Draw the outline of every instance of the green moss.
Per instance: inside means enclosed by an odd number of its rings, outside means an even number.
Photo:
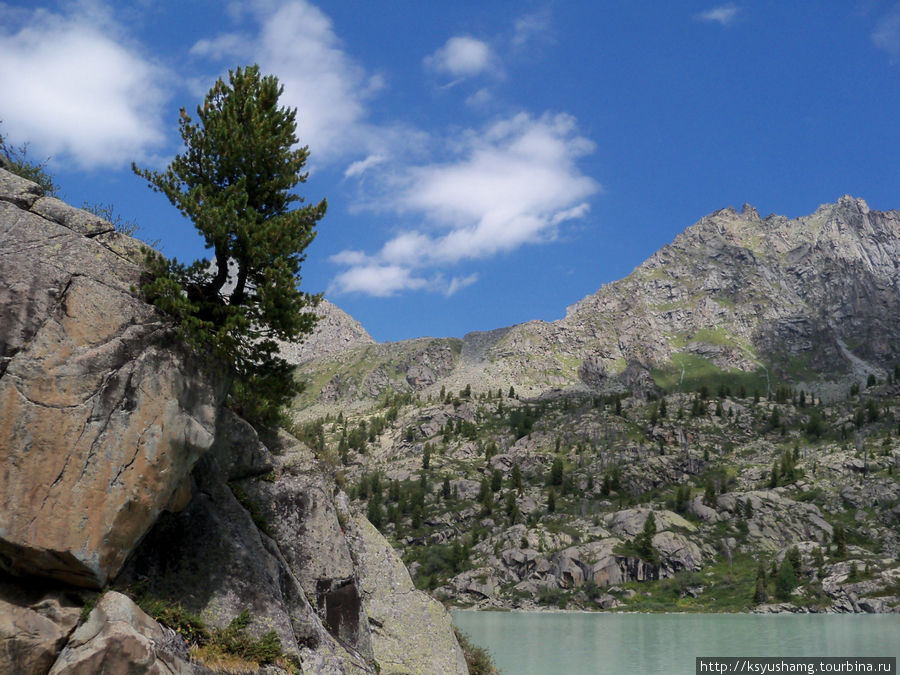
[[[756,390],[764,392],[766,388],[765,370],[761,368],[753,372],[748,372],[735,369],[725,370],[718,367],[709,360],[694,354],[676,353],[668,364],[652,369],[651,373],[657,385],[668,391],[695,391],[705,384],[712,392],[722,385],[728,386],[732,391],[737,391],[742,385],[748,393]]]
[[[727,332],[721,328],[703,328],[694,333],[692,340],[698,342],[702,342],[707,344],[725,346],[730,345],[734,342]]]

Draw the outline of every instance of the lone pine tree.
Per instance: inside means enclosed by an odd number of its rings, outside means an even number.
[[[275,76],[261,76],[257,65],[230,71],[227,83],[220,77],[196,111],[196,121],[182,108],[178,127],[186,148],[162,173],[131,166],[195,225],[214,255],[214,261],[198,260],[188,266],[152,253],[149,258],[153,279],[142,287],[149,300],[175,318],[188,342],[208,349],[228,366],[232,377],[231,404],[246,416],[261,423],[275,423],[281,406],[299,391],[286,362],[278,356],[277,339],[296,342],[312,331],[317,317],[310,310],[320,298],[298,290],[299,273],[305,250],[315,236],[315,225],[325,214],[327,202],[290,208],[304,199],[291,191],[308,176],[301,172],[308,157],[308,147],[297,147],[296,110],[277,105],[283,90]]]

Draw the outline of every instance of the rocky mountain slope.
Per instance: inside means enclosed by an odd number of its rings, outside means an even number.
[[[376,399],[385,391],[404,391],[436,395],[442,385],[453,390],[477,381],[487,388],[515,386],[522,394],[537,395],[550,388],[612,392],[635,388],[693,389],[699,381],[740,378],[750,390],[772,391],[782,382],[815,391],[829,398],[846,393],[852,382],[864,382],[870,373],[883,379],[900,355],[900,213],[871,211],[863,200],[844,196],[835,204],[822,205],[814,214],[793,220],[774,215],[763,218],[747,204],[740,213],[729,207],[700,220],[624,278],[569,307],[565,318],[551,323],[536,321],[456,339],[423,339],[386,345],[363,345],[311,361],[302,371],[310,386],[299,406],[318,416],[338,404],[359,404]]]
[[[109,223],[43,194],[37,185],[0,169],[0,669],[4,673],[154,673],[265,672],[355,673],[468,672],[444,607],[416,588],[393,549],[340,490],[332,471],[285,431],[262,441],[251,426],[222,406],[224,387],[192,354],[180,348],[169,325],[139,297],[143,256],[141,244],[117,232]]]
[[[760,217],[752,207],[720,210],[692,226],[629,275],[570,307],[565,318],[552,324],[536,321],[457,339],[424,338],[389,344],[368,344],[308,361],[297,369],[308,389],[295,403],[296,432],[330,465],[354,502],[404,554],[417,584],[449,602],[467,606],[503,608],[573,607],[612,610],[894,612],[900,610],[900,313],[900,212],[872,212],[862,200],[846,197],[803,218]]]

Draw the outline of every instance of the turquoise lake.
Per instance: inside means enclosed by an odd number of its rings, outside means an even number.
[[[567,612],[545,613],[455,611],[452,620],[474,643],[487,648],[504,675],[656,673],[694,674],[696,656],[728,656],[781,657],[785,656],[838,657],[871,656],[900,657],[900,615],[763,615],[741,614],[612,614]]]

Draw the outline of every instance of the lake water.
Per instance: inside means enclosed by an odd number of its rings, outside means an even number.
[[[559,673],[572,674],[666,673],[693,675],[696,656],[740,656],[763,657],[803,656],[853,657],[857,656],[900,657],[900,615],[763,615],[741,614],[614,614],[569,612],[545,613],[457,611],[453,613],[453,622],[477,644],[487,648],[504,675],[552,674]]]

